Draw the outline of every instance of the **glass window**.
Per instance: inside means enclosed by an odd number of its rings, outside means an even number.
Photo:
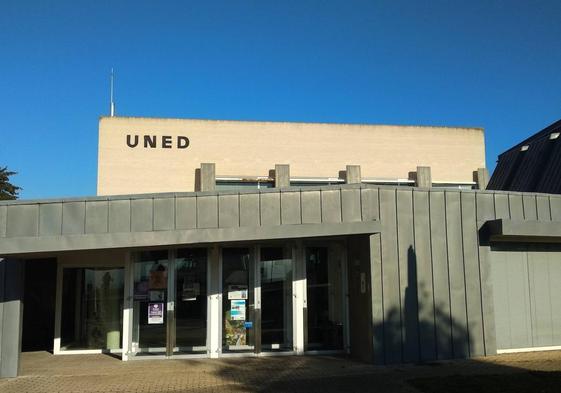
[[[121,348],[124,289],[124,268],[110,268],[97,267],[93,268],[63,268],[63,285],[61,319],[61,350],[67,350],[100,349],[105,350]]]
[[[253,290],[254,284],[253,265],[250,253],[248,248],[224,248],[222,252],[223,292],[223,351],[248,351],[254,349],[254,342],[253,313],[250,309],[253,305]]]

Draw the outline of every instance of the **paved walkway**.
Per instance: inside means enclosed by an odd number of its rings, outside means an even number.
[[[450,378],[456,381],[466,375],[471,382],[482,376],[506,377],[531,375],[528,370],[550,371],[558,373],[561,369],[561,351],[496,356],[463,361],[438,362],[422,365],[412,365],[385,367],[374,366],[337,357],[318,356],[300,357],[227,358],[212,360],[147,360],[124,362],[106,355],[68,355],[54,356],[45,352],[24,353],[22,359],[22,375],[17,378],[0,380],[0,393],[40,392],[44,393],[59,392],[205,392],[370,392],[415,392],[436,390],[439,380],[450,384]]]

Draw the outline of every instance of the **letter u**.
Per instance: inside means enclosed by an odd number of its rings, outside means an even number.
[[[134,135],[134,143],[131,143],[131,135],[127,134],[126,141],[127,145],[131,148],[133,148],[137,146],[139,141],[139,139],[138,135]]]

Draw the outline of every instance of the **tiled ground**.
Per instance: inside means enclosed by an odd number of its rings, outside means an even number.
[[[561,372],[561,351],[553,351],[497,356],[466,361],[437,362],[429,364],[386,367],[374,366],[336,357],[319,356],[311,357],[284,357],[232,358],[213,360],[148,360],[124,362],[106,355],[77,355],[53,356],[45,352],[24,353],[22,360],[22,375],[18,378],[0,380],[0,393],[46,392],[245,392],[366,392],[370,391],[387,392],[419,392],[412,386],[430,386],[429,391],[441,381],[459,380],[463,379],[475,383],[480,375],[491,375],[506,379],[515,372],[519,378],[529,375],[528,370]],[[411,383],[412,380],[431,383]]]

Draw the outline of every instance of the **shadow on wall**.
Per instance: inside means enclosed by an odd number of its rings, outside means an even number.
[[[374,354],[376,363],[392,364],[405,363],[416,363],[436,360],[469,358],[469,345],[470,337],[467,327],[466,320],[460,321],[454,319],[451,312],[450,303],[444,304],[436,301],[433,293],[432,276],[430,284],[419,281],[417,272],[418,264],[417,256],[413,247],[409,245],[407,257],[407,282],[400,307],[394,307],[384,312],[385,318],[382,323],[374,325],[373,330],[374,337],[380,344],[382,354]]]

